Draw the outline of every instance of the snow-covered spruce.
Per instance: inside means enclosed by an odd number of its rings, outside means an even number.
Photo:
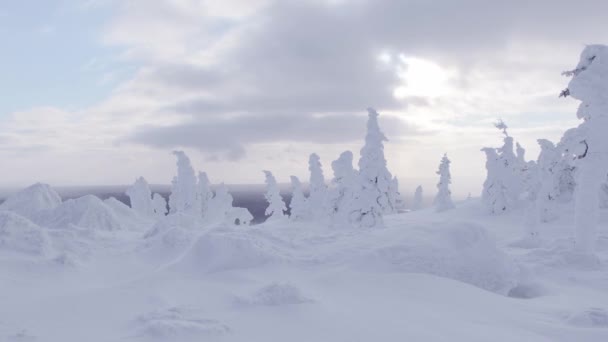
[[[197,190],[197,180],[189,158],[183,151],[174,151],[173,153],[177,158],[177,173],[172,182],[171,194],[169,200],[170,213],[174,213],[181,212],[191,214],[197,214],[200,207],[198,204],[198,199],[196,194]]]
[[[412,205],[412,210],[418,210],[422,208],[423,206],[423,189],[421,185],[419,185],[416,189],[414,195]]]
[[[320,157],[316,153],[312,153],[309,158],[310,183],[309,184],[309,204],[312,217],[316,220],[325,220],[328,218],[329,212],[326,206],[327,198],[327,187],[323,173]]]
[[[357,171],[353,167],[353,155],[351,151],[345,151],[331,164],[334,175],[331,184],[329,195],[329,205],[331,209],[332,217],[332,223],[340,225],[346,224],[350,224],[350,215],[353,209],[353,202],[356,194],[359,188]]]
[[[440,179],[437,185],[438,192],[434,200],[435,209],[439,212],[455,208],[451,197],[451,192],[448,186],[451,184],[450,163],[451,163],[446,154],[445,153],[441,160],[437,173],[439,175]]]
[[[572,148],[578,151],[577,180],[577,188],[575,194],[575,211],[576,251],[585,254],[590,254],[594,252],[597,235],[597,225],[599,201],[599,187],[605,180],[608,169],[608,136],[606,132],[608,128],[608,46],[602,45],[589,45],[582,51],[579,62],[575,69],[564,74],[572,77],[566,90],[562,91],[561,96],[570,96],[581,101],[576,116],[584,121],[573,131],[565,132],[575,136],[574,143],[579,146]]]
[[[486,165],[487,175],[483,185],[482,195],[481,197],[483,202],[492,214],[499,214],[507,210],[508,202],[507,187],[502,176],[504,169],[501,165],[496,149],[487,147],[480,150],[486,153]]]
[[[153,216],[155,211],[152,200],[152,193],[149,186],[148,182],[143,177],[139,177],[125,192],[130,200],[130,204],[132,209],[141,215],[146,216]]]
[[[209,214],[207,218],[208,220],[223,221],[227,216],[233,206],[233,197],[229,192],[227,187],[223,182],[216,188],[214,197],[211,200],[209,204]]]
[[[379,114],[373,109],[369,107],[368,112],[367,133],[365,139],[365,144],[361,151],[361,155],[359,161],[359,188],[353,202],[353,210],[352,219],[356,225],[364,227],[383,226],[383,221],[382,216],[386,213],[392,213],[395,209],[395,204],[390,202],[390,196],[392,177],[386,166],[386,160],[384,156],[384,143],[387,139],[380,129],[378,122],[378,118]]]
[[[557,214],[555,206],[559,191],[558,174],[556,174],[558,164],[561,158],[561,155],[552,142],[546,139],[537,139],[541,149],[538,159],[538,174],[540,186],[538,191],[537,200],[538,219],[542,222],[547,222],[556,218]]]
[[[291,201],[289,205],[290,211],[290,219],[293,221],[301,221],[309,219],[311,215],[308,200],[304,195],[301,182],[296,176],[291,176],[291,184],[292,196]]]
[[[265,215],[268,216],[268,220],[274,220],[286,218],[284,213],[287,209],[285,203],[281,197],[279,188],[275,178],[270,171],[264,170],[266,187],[265,199],[269,204],[265,211]]]
[[[168,211],[166,199],[161,195],[158,193],[154,193],[152,200],[152,205],[155,217],[162,217],[166,215]]]
[[[211,185],[208,177],[205,172],[199,172],[198,177],[197,192],[196,194],[197,198],[197,202],[200,206],[199,211],[202,218],[208,217],[209,205],[210,202],[213,197],[213,193],[211,189]]]
[[[503,146],[497,149],[488,147],[480,149],[486,153],[486,162],[487,176],[483,186],[482,195],[482,201],[486,204],[491,214],[500,214],[513,209],[523,193],[524,189],[523,179],[527,165],[524,159],[525,151],[518,143],[517,152],[517,156],[514,152],[514,142],[512,137],[508,135],[506,123],[499,121],[495,126],[502,131],[505,136],[503,140]]]

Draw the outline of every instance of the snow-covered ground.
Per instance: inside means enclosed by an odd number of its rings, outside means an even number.
[[[595,258],[579,256],[573,252],[573,206],[564,204],[558,220],[540,225],[540,246],[522,248],[524,212],[517,209],[500,216],[491,216],[477,198],[458,203],[454,210],[438,213],[431,209],[385,216],[385,228],[336,228],[321,224],[290,222],[286,219],[253,226],[201,225],[199,219],[179,213],[156,220],[142,217],[119,202],[97,200],[91,197],[59,203],[50,189],[41,186],[28,195],[36,202],[17,198],[0,210],[0,341],[381,341],[608,341],[608,233],[601,230]],[[608,223],[608,210],[600,218],[603,227]]]

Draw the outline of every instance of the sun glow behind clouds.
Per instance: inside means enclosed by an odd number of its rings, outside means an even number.
[[[403,55],[399,55],[398,62],[399,64],[397,68],[398,75],[403,81],[403,85],[395,89],[394,94],[396,98],[415,97],[421,97],[432,98],[441,96],[447,94],[449,90],[448,82],[452,75],[452,72],[443,68],[432,61],[416,57],[408,57]],[[389,63],[393,60],[390,55],[383,54],[379,57],[381,61]]]

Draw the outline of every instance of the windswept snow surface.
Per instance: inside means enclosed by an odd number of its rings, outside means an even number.
[[[333,228],[305,222],[276,221],[254,226],[208,225],[196,216],[181,212],[156,221],[144,218],[115,202],[87,197],[40,209],[33,222],[15,212],[0,211],[0,341],[248,341],[577,341],[608,341],[608,232],[601,231],[594,258],[573,253],[572,211],[566,206],[559,208],[561,219],[539,226],[540,241],[532,248],[521,248],[525,230],[522,211],[516,209],[500,217],[487,215],[481,202],[474,199],[456,204],[456,209],[436,214],[433,208],[386,216],[384,227],[371,229]],[[608,223],[608,211],[602,211],[601,224]]]

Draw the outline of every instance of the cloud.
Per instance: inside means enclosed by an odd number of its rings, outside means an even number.
[[[194,121],[176,125],[163,127],[147,126],[141,127],[126,140],[165,149],[169,149],[177,147],[187,147],[197,149],[215,157],[221,156],[230,160],[237,160],[245,157],[246,145],[276,142],[298,142],[328,144],[350,143],[356,141],[362,141],[365,133],[366,116],[345,114],[323,116],[294,115],[290,116],[280,115],[249,115],[224,118],[218,118],[205,121]],[[396,117],[390,116],[385,116],[380,120],[389,136],[413,135],[418,133],[415,128]]]
[[[146,157],[132,160],[128,170],[112,169],[116,177],[146,167],[160,170],[159,164],[146,164],[152,155],[180,146],[198,150],[215,159],[210,165],[221,165],[226,159],[241,160],[242,168],[255,167],[287,143],[294,145],[301,161],[311,145],[323,144],[332,154],[338,145],[362,140],[365,123],[364,108],[374,106],[383,114],[381,125],[395,144],[387,145],[388,161],[396,166],[395,173],[414,177],[433,174],[440,156],[446,151],[454,155],[454,178],[482,179],[484,170],[479,147],[500,142],[491,122],[503,116],[518,140],[518,132],[529,145],[535,144],[533,135],[550,125],[552,135],[576,123],[574,102],[555,98],[566,82],[559,72],[574,67],[584,43],[602,42],[608,29],[608,2],[585,0],[575,3],[563,1],[409,0],[157,0],[88,0],[88,10],[114,11],[102,34],[102,44],[138,68],[131,78],[116,86],[106,100],[77,112],[63,111],[67,117],[60,119],[46,109],[35,117],[49,122],[24,122],[15,117],[1,127],[2,143],[18,141],[14,146],[35,150],[35,142],[52,147],[53,151],[100,151],[109,165],[125,165],[111,161],[130,157],[137,151]],[[409,67],[399,56],[429,60],[450,73],[439,96],[417,94],[400,99],[393,97],[395,89],[418,81],[398,74]],[[105,176],[100,170],[90,170],[103,180]],[[283,154],[275,165],[282,168]]]

